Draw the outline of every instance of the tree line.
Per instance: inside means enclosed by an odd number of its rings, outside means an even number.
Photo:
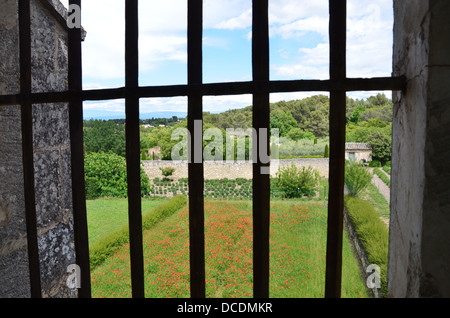
[[[321,147],[320,153],[324,154],[324,145],[328,144],[329,128],[329,97],[324,95],[317,95],[299,100],[283,101],[270,104],[271,128],[278,128],[280,135],[280,151],[285,144],[285,151],[292,151],[296,148]],[[389,161],[391,156],[392,124],[392,101],[383,94],[379,94],[365,99],[354,99],[347,97],[346,124],[346,142],[366,142],[373,148],[373,159],[383,163]],[[125,120],[91,120],[84,121],[84,144],[86,153],[97,152],[112,152],[125,157]],[[141,126],[141,140],[140,149],[143,153],[150,148],[157,146],[161,147],[161,159],[171,159],[172,147],[180,140],[171,140],[173,129],[187,126],[187,119],[174,118],[166,119],[167,127],[158,127],[156,119],[141,121],[141,125],[148,123],[154,124],[155,128],[147,128]],[[247,129],[252,127],[252,106],[248,106],[241,109],[235,109],[216,114],[207,112],[203,113],[203,129],[212,128],[219,128],[224,134],[224,146],[226,139],[225,132],[227,128],[240,128]],[[248,152],[248,141],[245,146]]]

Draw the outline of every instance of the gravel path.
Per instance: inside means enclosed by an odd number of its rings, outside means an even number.
[[[372,183],[372,184],[376,186],[379,191],[385,198],[388,202],[389,204],[390,202],[390,188],[375,174],[373,174]],[[384,172],[381,168],[380,170]]]

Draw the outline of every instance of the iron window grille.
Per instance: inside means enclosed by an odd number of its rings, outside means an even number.
[[[0,106],[21,105],[25,205],[31,292],[31,297],[42,297],[41,288],[38,249],[34,184],[32,114],[32,104],[65,102],[69,103],[74,230],[76,261],[81,270],[81,288],[77,291],[80,298],[91,298],[89,254],[85,194],[83,140],[83,101],[125,99],[126,119],[126,152],[128,184],[130,248],[132,296],[138,298],[144,297],[144,283],[139,152],[132,151],[139,148],[139,102],[140,98],[188,96],[188,129],[195,140],[194,121],[202,119],[202,96],[253,94],[253,127],[259,135],[259,128],[270,128],[269,93],[311,91],[330,92],[330,112],[329,116],[330,144],[328,220],[326,261],[325,297],[340,297],[342,263],[343,207],[345,150],[346,91],[404,90],[406,83],[405,77],[346,78],[346,42],[347,0],[329,0],[330,80],[304,80],[270,81],[269,76],[269,33],[268,0],[253,0],[252,51],[253,81],[204,84],[202,78],[202,55],[203,5],[202,0],[188,0],[188,85],[152,86],[141,87],[138,83],[138,0],[125,0],[125,79],[125,86],[111,89],[82,90],[82,30],[78,28],[68,29],[68,67],[69,90],[62,92],[31,93],[31,55],[30,0],[19,0],[20,74],[20,94],[0,96]],[[270,177],[260,173],[262,167],[270,165],[257,159],[253,163],[253,264],[254,298],[269,298],[269,233],[270,211]],[[190,267],[191,298],[205,298],[204,188],[203,162],[189,162],[188,169],[189,187]],[[81,0],[70,0],[68,4],[81,6]],[[189,143],[189,149],[193,154],[193,144]]]

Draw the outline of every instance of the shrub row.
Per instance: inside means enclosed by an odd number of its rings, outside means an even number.
[[[389,233],[387,227],[381,220],[375,210],[368,201],[367,201],[347,195],[345,198],[345,205],[350,217],[351,221],[367,255],[369,263],[380,266],[381,274],[381,292],[385,297],[387,294],[387,285],[386,281],[388,254]]]
[[[109,257],[113,255],[116,250],[129,242],[129,229],[128,224],[115,231],[110,233],[97,241],[90,246],[90,265],[92,269],[100,265]],[[187,202],[187,198],[179,194],[168,201],[163,203],[144,215],[143,214],[142,223],[143,230],[146,230],[173,214],[184,206]]]
[[[390,186],[390,180],[388,176],[378,168],[376,168],[372,171],[387,185]]]
[[[382,169],[387,173],[390,175],[391,173],[391,167],[389,166],[383,166]]]

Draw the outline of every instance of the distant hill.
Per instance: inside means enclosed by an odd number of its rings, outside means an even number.
[[[102,111],[96,110],[84,110],[83,116],[85,120],[94,119],[108,120],[115,119],[125,119],[125,111],[123,112]],[[170,111],[166,112],[158,112],[144,113],[140,115],[140,119],[164,118],[171,118],[176,115],[178,118],[183,118],[187,116],[187,112],[173,112]]]

